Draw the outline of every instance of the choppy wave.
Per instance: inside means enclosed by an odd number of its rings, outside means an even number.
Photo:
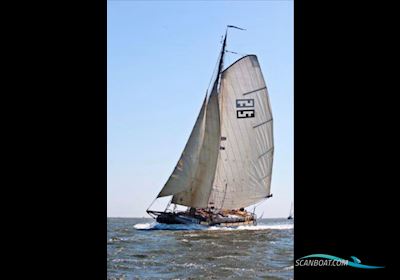
[[[174,225],[158,224],[155,220],[143,218],[109,218],[107,226],[107,279],[111,280],[134,279],[190,279],[194,278],[215,279],[293,279],[293,222],[284,218],[278,219],[263,219],[258,221],[258,225],[254,226],[221,227],[215,226],[210,227],[198,225]]]
[[[231,227],[215,226],[210,227],[201,225],[191,224],[162,224],[154,222],[155,223],[144,223],[134,224],[134,228],[138,230],[215,230],[266,230],[270,229],[275,230],[284,230],[293,229],[293,224],[271,224],[247,225]]]

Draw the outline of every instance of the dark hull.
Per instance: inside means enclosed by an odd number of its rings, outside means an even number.
[[[161,214],[157,216],[156,221],[160,223],[167,224],[200,224],[201,220],[201,218],[197,218],[197,217],[179,214],[171,213],[161,213]]]
[[[150,214],[154,215],[155,218],[158,223],[167,224],[197,224],[207,226],[213,226],[217,225],[224,226],[229,226],[252,225],[256,225],[256,220],[255,216],[239,217],[225,217],[218,215],[213,215],[209,217],[205,217],[198,215],[192,215],[186,212],[175,213],[167,212],[156,212],[152,211]]]

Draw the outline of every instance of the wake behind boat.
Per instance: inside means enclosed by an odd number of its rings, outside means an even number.
[[[226,52],[227,32],[229,28],[242,29],[237,27],[228,25],[225,33],[219,58],[217,71],[212,83],[212,87],[208,90],[195,124],[184,150],[172,174],[156,198],[173,196],[165,211],[146,210],[148,214],[160,223],[169,224],[199,224],[209,226],[217,225],[228,226],[251,225],[256,224],[257,218],[255,214],[243,209],[262,201],[272,196],[270,192],[274,148],[273,135],[272,116],[267,89],[257,57],[253,55],[247,55],[241,58],[223,70],[224,57]],[[186,210],[176,211],[176,205],[187,206]],[[168,208],[174,203],[173,209]]]

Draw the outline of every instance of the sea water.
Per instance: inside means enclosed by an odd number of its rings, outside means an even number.
[[[293,279],[293,221],[285,219],[263,219],[255,226],[223,227],[214,226],[208,227],[197,225],[172,225],[158,224],[151,219],[129,218],[108,218],[107,247],[107,273],[108,279],[199,279]]]

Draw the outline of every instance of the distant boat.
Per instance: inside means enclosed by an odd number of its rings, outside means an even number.
[[[172,224],[200,224],[208,226],[214,225],[231,226],[256,224],[256,215],[243,209],[273,196],[270,192],[274,148],[273,137],[273,121],[267,88],[256,55],[245,55],[223,70],[224,57],[226,52],[227,32],[229,28],[240,28],[233,26],[227,26],[218,62],[218,68],[211,87],[207,92],[195,124],[182,154],[172,174],[156,198],[169,196],[173,195],[165,211],[156,211],[147,209],[147,213],[159,223]],[[176,205],[187,206],[186,211],[176,211]],[[170,204],[174,204],[173,208],[169,210]]]
[[[288,218],[286,219],[293,219],[294,218],[293,209],[294,211],[293,207],[293,203],[292,201],[291,207]]]

